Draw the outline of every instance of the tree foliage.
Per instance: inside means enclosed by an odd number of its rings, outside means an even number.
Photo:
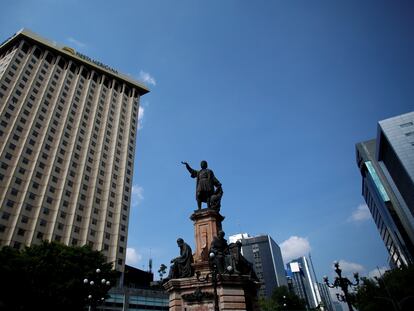
[[[397,311],[414,310],[414,265],[397,269],[386,272],[382,277],[373,279],[365,278],[361,279],[362,283],[358,288],[355,294],[355,306],[361,311]]]
[[[268,311],[291,310],[295,310],[297,311],[302,310],[306,310],[306,303],[295,294],[289,291],[286,286],[283,286],[275,288],[270,299],[260,299],[259,303],[262,311]]]
[[[92,280],[96,277],[95,272],[98,267],[101,271],[100,275],[114,284],[116,276],[111,264],[105,263],[105,259],[102,254],[86,246],[80,247],[70,247],[54,242],[43,242],[42,244],[28,247],[20,252],[10,247],[3,247],[0,251],[0,273],[1,277],[0,288],[0,310],[7,310],[11,311],[18,310],[83,310],[89,294],[100,295],[100,297],[105,296],[110,287],[98,285],[92,287],[82,282],[86,278]]]

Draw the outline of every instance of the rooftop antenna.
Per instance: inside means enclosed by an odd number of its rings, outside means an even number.
[[[149,264],[149,272],[152,273],[152,266],[153,262],[151,256],[152,258],[151,253],[151,247],[150,249]]]

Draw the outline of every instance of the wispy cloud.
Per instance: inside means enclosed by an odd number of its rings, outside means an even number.
[[[131,247],[132,248],[127,248],[126,253],[126,264],[131,265],[137,265],[142,258],[142,255],[138,253],[136,249]]]
[[[357,263],[349,262],[345,260],[341,259],[339,262],[340,267],[342,270],[344,274],[352,274],[356,272],[360,273],[364,271],[365,269],[362,265]]]
[[[74,45],[75,47],[80,48],[85,48],[87,45],[84,43],[72,37],[68,37],[67,40],[69,43]]]
[[[353,222],[362,222],[367,220],[371,218],[371,214],[367,205],[365,204],[360,204],[352,213],[352,214],[348,219],[348,221]]]
[[[131,197],[131,203],[132,207],[137,207],[144,198],[143,194],[144,192],[144,188],[138,185],[134,185],[132,186]]]
[[[138,117],[138,129],[142,129],[143,127],[143,121],[145,109],[142,105],[139,106]]]
[[[154,77],[148,73],[142,70],[141,70],[139,74],[139,75],[138,79],[145,83],[156,86],[156,81]]]
[[[389,270],[389,268],[384,266],[373,270],[368,273],[368,277],[370,278],[381,277],[385,272]]]
[[[295,259],[302,256],[308,255],[309,251],[310,253],[311,248],[310,244],[307,238],[300,237],[296,236],[292,236],[280,244],[281,252],[282,252],[282,256],[285,262],[289,262],[290,260]]]

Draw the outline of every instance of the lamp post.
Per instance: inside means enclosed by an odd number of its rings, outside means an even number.
[[[107,289],[111,285],[110,281],[100,277],[101,270],[98,267],[95,271],[94,277],[89,278],[85,278],[83,281],[84,285],[86,286],[89,293],[87,297],[88,301],[88,310],[90,311],[95,310],[97,305],[104,302],[105,298],[106,297],[102,297],[102,291],[105,295]]]
[[[233,272],[233,268],[230,264],[222,274],[218,270],[217,264],[215,260],[216,256],[214,252],[209,253],[210,263],[210,272],[205,275],[206,276],[201,277],[200,273],[198,270],[196,273],[197,280],[201,282],[209,282],[210,277],[211,275],[211,281],[213,286],[214,296],[214,311],[219,311],[219,305],[217,291],[217,286],[218,280],[222,278],[222,275],[227,273],[231,275]]]
[[[339,288],[342,290],[343,294],[339,294],[339,293],[336,294],[337,298],[339,301],[347,303],[348,307],[350,311],[354,311],[354,310],[351,303],[351,297],[348,290],[348,287],[357,286],[359,283],[359,274],[356,272],[354,273],[355,283],[353,283],[347,278],[346,277],[342,277],[342,270],[339,266],[339,262],[335,261],[337,262],[334,262],[335,270],[334,270],[338,276],[337,276],[332,284],[330,284],[327,276],[323,276],[323,280],[328,287],[333,288]]]

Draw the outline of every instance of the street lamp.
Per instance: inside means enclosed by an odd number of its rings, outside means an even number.
[[[323,276],[323,280],[328,287],[333,288],[339,288],[342,290],[343,294],[339,294],[339,293],[336,294],[337,298],[339,301],[347,303],[348,307],[350,311],[354,311],[354,310],[351,303],[351,297],[348,290],[348,287],[353,287],[358,285],[359,283],[359,274],[356,272],[354,273],[355,283],[352,283],[348,278],[344,277],[342,277],[342,271],[339,267],[339,262],[336,261],[335,263],[334,261],[335,271],[338,276],[337,276],[332,284],[330,284],[327,276]]]
[[[214,260],[216,255],[212,251],[209,255],[210,261],[210,272],[208,273],[203,277],[201,277],[201,275],[200,271],[197,271],[196,274],[197,280],[201,282],[209,282],[210,277],[211,275],[211,281],[213,286],[214,294],[214,311],[219,311],[219,307],[217,291],[217,284],[219,279],[221,279],[223,274],[230,274],[230,276],[233,272],[233,266],[229,265],[222,274],[218,270],[217,264],[215,260]]]
[[[105,299],[105,297],[100,297],[102,296],[102,292],[105,294],[107,290],[110,286],[111,285],[110,281],[103,278],[100,279],[100,275],[101,271],[98,267],[95,271],[95,277],[89,278],[91,279],[85,278],[83,281],[84,285],[87,286],[87,289],[89,293],[87,297],[88,299],[88,305],[89,303],[88,310],[90,311],[95,309],[97,305],[103,303]]]

